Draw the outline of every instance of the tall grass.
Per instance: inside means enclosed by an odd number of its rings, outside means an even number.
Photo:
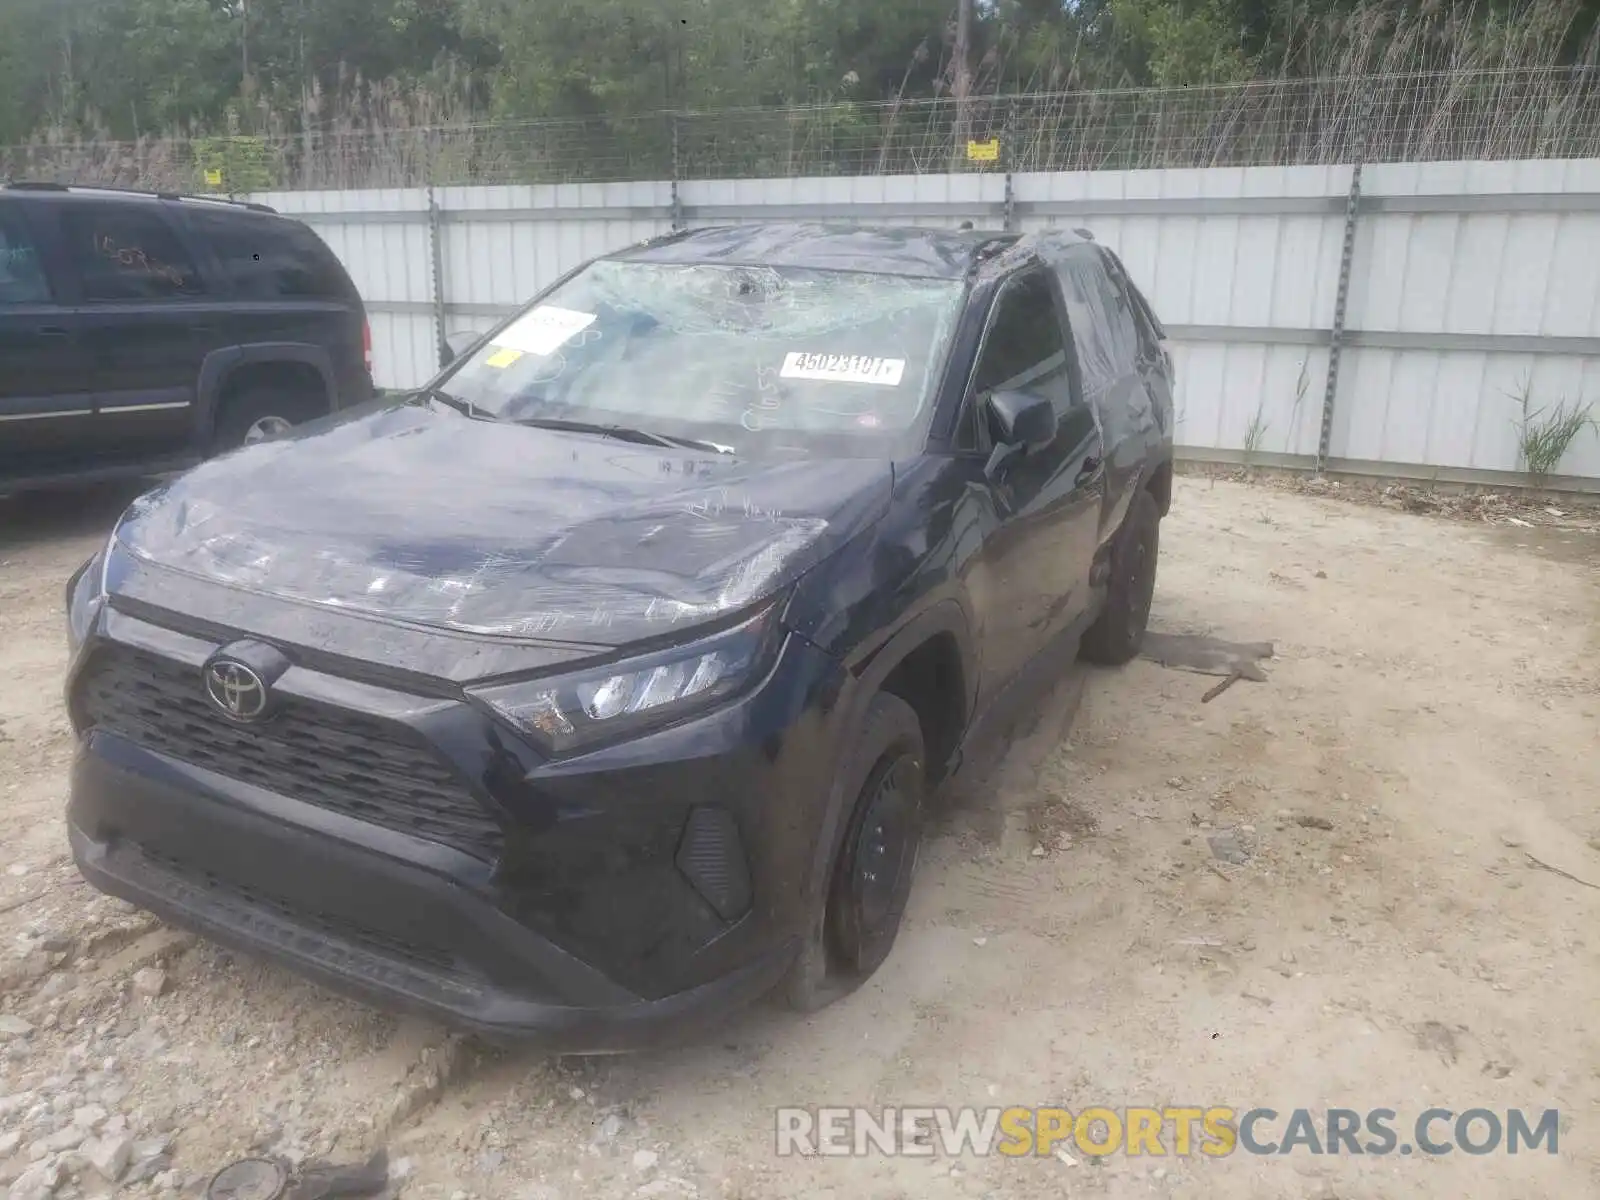
[[[1444,3],[1404,20],[1389,6],[1372,3],[1343,16],[1328,16],[1309,5],[1286,4],[1280,52],[1251,65],[1259,77],[1165,88],[1133,86],[1104,43],[1064,37],[1043,46],[1002,37],[977,70],[979,92],[961,113],[947,96],[781,108],[645,114],[562,120],[483,120],[482,98],[467,81],[445,77],[414,85],[346,79],[331,94],[311,93],[292,103],[253,99],[227,129],[191,128],[120,143],[98,135],[92,121],[46,129],[26,145],[0,148],[0,175],[175,189],[199,187],[218,147],[249,150],[253,188],[352,188],[476,182],[551,182],[652,178],[736,176],[944,171],[961,158],[956,136],[1001,137],[1007,153],[1000,164],[962,164],[971,169],[1049,170],[1600,156],[1600,56],[1593,41],[1573,47],[1576,0],[1556,0],[1495,16]]]
[[[1534,406],[1531,377],[1524,376],[1516,391],[1507,393],[1520,409],[1515,422],[1520,466],[1535,487],[1542,490],[1550,477],[1558,468],[1573,444],[1582,433],[1590,428],[1600,432],[1600,422],[1595,421],[1593,404],[1580,401],[1569,404],[1564,396],[1552,409],[1549,405]]]

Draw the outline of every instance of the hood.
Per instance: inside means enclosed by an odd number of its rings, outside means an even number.
[[[452,412],[403,405],[291,439],[261,443],[205,464],[134,503],[117,527],[114,546],[146,564],[264,596],[467,634],[612,647],[676,632],[746,607],[784,586],[885,512],[892,485],[892,468],[880,460],[757,461],[468,419]]]

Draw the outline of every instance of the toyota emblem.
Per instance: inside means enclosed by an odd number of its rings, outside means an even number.
[[[231,719],[242,722],[253,721],[261,717],[267,708],[268,696],[267,686],[255,670],[238,661],[224,659],[214,661],[205,667],[204,679],[207,696],[216,707]]]

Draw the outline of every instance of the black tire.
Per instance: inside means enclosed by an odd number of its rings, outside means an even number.
[[[844,757],[844,788],[852,806],[831,867],[829,883],[820,911],[813,915],[806,941],[781,990],[790,1008],[812,1013],[852,992],[881,966],[894,946],[911,888],[922,832],[925,753],[920,725],[913,708],[896,696],[881,693],[872,699],[859,737]]]
[[[325,398],[274,387],[262,387],[246,390],[226,400],[219,414],[213,445],[216,453],[233,450],[254,439],[252,433],[266,424],[281,423],[285,429],[326,414],[328,407]]]
[[[1160,510],[1154,496],[1142,489],[1133,499],[1112,548],[1105,608],[1081,640],[1080,655],[1089,662],[1111,666],[1126,664],[1138,655],[1144,638],[1155,586],[1159,548]]]

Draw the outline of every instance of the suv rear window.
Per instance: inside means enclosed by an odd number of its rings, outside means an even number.
[[[192,227],[209,244],[236,296],[249,299],[347,299],[352,288],[337,258],[311,230],[293,221],[231,212],[191,211],[187,215]]]
[[[158,300],[197,296],[205,291],[195,265],[172,228],[153,207],[140,203],[76,203],[64,206],[59,217],[72,258],[82,278],[84,297],[90,301]]]

